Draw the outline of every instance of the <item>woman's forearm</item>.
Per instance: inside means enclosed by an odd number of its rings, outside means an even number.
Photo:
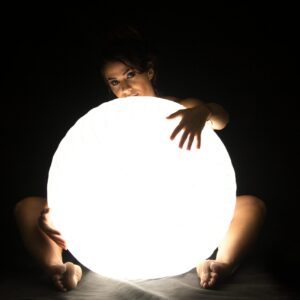
[[[206,103],[196,98],[186,98],[188,99],[184,99],[177,101],[182,105],[187,108],[192,108],[200,105],[201,109],[207,109],[208,111],[207,121],[210,121],[212,125],[213,129],[218,130],[225,128],[229,121],[229,115],[225,109],[220,105],[216,103],[210,102],[211,103]]]

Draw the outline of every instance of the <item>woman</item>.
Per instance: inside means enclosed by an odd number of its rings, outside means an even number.
[[[71,262],[64,263],[62,257],[62,251],[67,249],[66,243],[57,230],[53,228],[46,199],[35,197],[31,197],[21,200],[16,207],[16,220],[26,247],[53,281],[55,286],[62,291],[66,291],[76,287],[82,276],[82,271],[80,266]],[[114,97],[121,98],[131,96],[158,96],[162,98],[158,93],[155,86],[156,71],[155,66],[155,57],[135,30],[131,30],[111,39],[106,44],[106,49],[103,49],[100,70],[103,77]],[[208,259],[196,265],[200,283],[203,288],[211,288],[221,279],[233,273],[257,236],[263,223],[265,212],[264,202],[255,196],[249,195],[239,195],[237,199],[233,218],[224,239],[219,245],[215,259]],[[186,149],[190,150],[194,142],[199,149],[201,145],[201,132],[206,122],[210,121],[214,130],[224,129],[228,122],[228,114],[221,106],[215,103],[206,103],[194,98],[180,100],[175,97],[164,97],[182,104],[185,108],[165,117],[170,119],[181,116],[181,120],[169,137],[173,140],[178,134],[182,133],[179,145],[182,149],[186,144]]]

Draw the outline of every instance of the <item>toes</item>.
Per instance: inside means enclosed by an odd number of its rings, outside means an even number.
[[[76,288],[80,280],[82,275],[82,271],[80,267],[70,262],[68,262],[64,265],[66,266],[66,271],[63,276],[63,282],[65,286],[68,290]]]
[[[200,279],[200,283],[201,287],[206,288],[209,286],[209,282],[211,277],[210,274],[210,265],[209,261],[207,261],[202,264],[202,266],[201,271],[199,275]]]
[[[60,274],[55,274],[52,278],[54,284],[57,289],[63,292],[67,291],[66,290],[66,289],[63,284],[62,282],[62,278]]]
[[[210,275],[212,276],[210,277],[216,280],[218,279],[219,275],[218,273],[212,272],[211,273]]]
[[[67,290],[63,284],[62,281],[58,281],[60,282],[57,282],[57,286],[60,291],[64,292],[68,291]]]
[[[221,277],[223,277],[224,270],[226,265],[225,265],[221,263],[217,263],[211,260],[207,260],[203,262],[197,267],[197,273],[200,279],[200,286],[203,288],[210,288],[216,285],[216,284]]]
[[[213,287],[216,283],[218,278],[218,274],[216,273],[212,273],[211,272],[209,281],[208,283],[208,287]]]
[[[52,266],[50,270],[49,269],[50,276],[55,287],[59,290],[63,292],[67,291],[63,283],[63,278],[64,274],[66,271],[66,267],[63,263],[62,265],[56,265]]]

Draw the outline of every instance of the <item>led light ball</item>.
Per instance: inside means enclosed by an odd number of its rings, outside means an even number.
[[[185,273],[210,256],[224,236],[231,220],[235,204],[236,194],[235,174],[228,154],[224,145],[208,123],[202,131],[201,149],[194,147],[189,151],[178,147],[181,134],[173,141],[169,139],[171,134],[180,121],[180,118],[169,120],[167,116],[183,107],[175,102],[154,97],[138,97],[111,100],[91,110],[77,121],[61,141],[53,157],[48,179],[48,201],[55,227],[60,231],[67,242],[68,248],[75,258],[92,271],[111,278],[132,280],[158,278]]]

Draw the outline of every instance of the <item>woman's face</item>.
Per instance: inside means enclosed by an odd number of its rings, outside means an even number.
[[[148,72],[142,73],[138,72],[137,70],[128,66],[121,62],[110,62],[105,65],[103,71],[105,80],[106,80],[111,90],[117,98],[132,96],[155,96],[155,92],[151,81],[154,74],[152,68]]]

